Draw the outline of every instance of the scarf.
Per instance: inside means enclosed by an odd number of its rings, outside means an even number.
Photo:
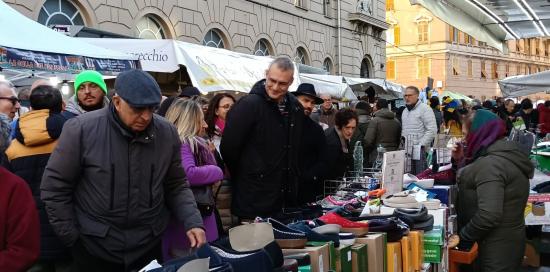
[[[471,127],[466,138],[467,147],[465,153],[466,164],[473,162],[482,152],[495,142],[505,136],[506,132],[506,127],[504,121],[490,111],[486,110],[477,110],[473,119]]]
[[[195,145],[192,149],[195,159],[197,166],[210,165],[217,165],[215,158],[213,154],[209,149],[205,139],[201,137],[195,135],[194,139]]]
[[[225,121],[219,118],[216,118],[215,123],[216,128],[216,132],[220,131],[219,132],[219,136],[221,136],[223,133],[225,126]]]

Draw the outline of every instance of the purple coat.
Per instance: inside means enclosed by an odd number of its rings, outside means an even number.
[[[214,156],[208,149],[203,140],[199,138],[196,153],[193,153],[189,144],[183,143],[181,147],[181,152],[182,164],[191,187],[196,186],[200,186],[211,185],[223,179],[223,170],[217,166]],[[163,239],[163,250],[164,262],[179,256],[189,254],[190,244],[182,224],[174,219],[172,219],[165,232]],[[211,215],[203,218],[207,241],[213,241],[218,238],[218,234],[216,222],[214,213]],[[197,161],[202,162],[201,165],[197,165]]]

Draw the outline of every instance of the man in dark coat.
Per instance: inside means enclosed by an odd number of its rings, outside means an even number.
[[[368,153],[365,147],[365,143],[364,139],[367,131],[368,125],[372,117],[371,118],[372,109],[370,105],[367,101],[359,101],[355,106],[355,111],[358,116],[358,123],[353,135],[350,141],[351,151],[353,152],[358,140],[363,148],[363,167],[365,168],[369,167],[368,164]]]
[[[302,138],[299,156],[300,181],[298,189],[299,203],[304,204],[315,202],[318,196],[322,196],[323,192],[323,176],[326,166],[322,156],[326,143],[324,132],[321,126],[310,118],[305,118],[302,133]],[[317,96],[313,85],[308,83],[301,83],[298,88],[297,91],[293,93],[301,104],[305,115],[309,117],[312,112],[314,106],[323,103],[323,100]]]
[[[26,181],[30,187],[34,198],[40,219],[40,258],[38,263],[34,265],[33,269],[44,270],[51,270],[62,269],[70,265],[70,254],[66,247],[62,244],[50,225],[44,205],[40,199],[40,186],[43,173],[50,156],[56,145],[66,119],[61,113],[63,105],[62,93],[57,89],[47,85],[42,85],[33,89],[29,99],[32,110],[22,115],[17,121],[14,139],[6,151],[7,159],[6,168]]]
[[[294,66],[291,60],[287,58],[277,58],[270,65],[266,73],[266,79],[258,82],[254,85],[249,95],[242,98],[236,103],[228,114],[226,125],[221,143],[221,154],[224,159],[232,177],[233,194],[232,201],[232,212],[242,220],[253,220],[256,216],[269,217],[279,217],[284,207],[296,206],[297,190],[298,156],[300,148],[303,124],[306,117],[300,104],[294,96],[288,93],[288,88],[293,83]]]
[[[387,151],[394,151],[398,149],[401,141],[401,123],[395,118],[395,114],[388,109],[388,102],[384,99],[378,99],[376,104],[374,118],[369,123],[365,137],[365,148],[369,153],[368,163],[372,166],[376,159],[378,154],[377,148],[380,144]]]
[[[356,128],[358,119],[357,115],[352,109],[342,109],[337,112],[335,116],[335,127],[329,129],[325,131],[327,145],[323,156],[329,167],[328,168],[327,179],[338,179],[346,175],[347,172],[353,170],[353,151],[350,147],[350,140]]]
[[[66,246],[71,247],[75,271],[136,271],[155,259],[161,259],[161,237],[170,219],[170,214],[183,223],[192,248],[205,243],[205,235],[201,218],[181,164],[180,149],[181,144],[175,127],[162,118],[153,114],[161,99],[160,88],[150,74],[139,70],[131,70],[119,74],[115,82],[116,93],[110,106],[102,109],[75,117],[67,122],[46,167],[41,186],[41,196],[55,232]]]

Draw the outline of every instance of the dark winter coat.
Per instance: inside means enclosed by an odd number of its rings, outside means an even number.
[[[353,154],[353,149],[354,149],[357,141],[360,141],[363,148],[364,167],[368,167],[368,153],[365,147],[365,137],[370,120],[372,119],[371,116],[367,115],[365,110],[360,109],[356,109],[356,113],[357,113],[359,118],[359,122],[357,123],[357,127],[352,136],[350,140],[351,153],[352,152]]]
[[[443,122],[443,118],[442,113],[439,109],[436,109],[432,108],[436,121],[438,134],[440,131],[440,129]]]
[[[50,114],[49,110],[33,110],[21,116],[18,120],[18,124],[15,133],[15,138],[6,151],[8,162],[6,166],[13,173],[25,180],[29,186],[36,204],[40,220],[40,260],[57,260],[70,258],[70,254],[67,249],[58,238],[48,220],[44,204],[40,199],[40,186],[45,167],[56,145],[66,119],[60,114]]]
[[[536,109],[532,109],[534,110],[529,114],[525,113],[523,109],[516,113],[516,117],[521,117],[523,120],[525,125],[525,129],[528,130],[534,131],[537,127],[539,119],[538,115],[538,111]]]
[[[322,155],[326,146],[326,141],[324,132],[321,126],[310,118],[305,118],[302,133],[302,139],[300,147],[299,158],[300,179],[298,195],[299,195],[299,203],[304,204],[316,201],[316,197],[323,195],[323,178],[327,165]]]
[[[347,174],[347,172],[353,170],[353,151],[350,147],[349,141],[345,141],[346,148],[349,149],[347,153],[344,152],[341,140],[336,130],[336,126],[325,131],[326,140],[327,144],[324,154],[324,158],[328,165],[326,179],[339,179]]]
[[[371,165],[374,163],[378,155],[377,148],[380,145],[386,149],[386,151],[394,151],[398,149],[401,141],[401,124],[395,117],[396,114],[387,109],[382,109],[374,114],[374,118],[370,121],[365,138],[365,148],[369,155],[368,160]]]
[[[254,85],[249,95],[242,98],[236,103],[228,114],[227,121],[221,143],[221,154],[230,172],[233,187],[232,208],[232,213],[242,218],[253,219],[257,216],[271,216],[281,212],[282,208],[295,205],[297,200],[298,174],[298,157],[301,141],[303,124],[306,117],[298,100],[291,94],[286,95],[286,106],[287,116],[283,116],[278,107],[278,103],[270,99],[266,92],[265,80],[261,80]]]
[[[507,271],[514,272],[519,271],[523,258],[525,243],[524,211],[529,193],[529,178],[533,176],[534,167],[528,157],[522,153],[515,143],[499,140],[490,146],[473,162],[459,170],[457,176],[459,191],[457,209],[460,239],[466,241],[476,241],[479,246],[479,254],[478,258],[483,271]]]
[[[68,246],[72,246],[78,239],[90,254],[111,262],[129,264],[135,261],[158,244],[170,218],[170,209],[176,219],[184,223],[185,230],[204,226],[182,167],[180,153],[181,144],[175,127],[155,114],[151,123],[142,133],[134,133],[120,120],[113,105],[68,120],[46,167],[41,186],[41,197],[46,206],[51,224],[61,240]]]

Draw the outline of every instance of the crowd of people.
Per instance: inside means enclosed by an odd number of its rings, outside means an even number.
[[[428,152],[437,133],[465,136],[467,146],[457,145],[453,154],[454,169],[464,172],[459,204],[461,229],[460,235],[462,242],[487,241],[479,248],[488,268],[503,257],[490,251],[501,242],[499,237],[516,237],[503,245],[509,247],[508,262],[515,261],[517,248],[511,249],[522,238],[516,234],[521,230],[519,206],[526,204],[526,180],[533,170],[527,157],[520,154],[512,161],[502,156],[502,152],[516,152],[514,146],[502,140],[520,120],[526,130],[550,133],[550,100],[536,109],[528,98],[517,105],[511,100],[469,104],[449,97],[432,97],[428,103],[422,103],[418,87],[408,86],[404,93],[405,107],[391,109],[389,100],[381,99],[353,103],[339,110],[330,95],[317,93],[313,84],[301,84],[295,92],[288,92],[294,78],[294,65],[289,58],[276,58],[266,71],[265,78],[254,85],[248,94],[238,100],[228,93],[217,93],[208,102],[195,87],[186,87],[177,97],[163,98],[158,84],[148,73],[138,70],[123,72],[116,79],[112,97],[100,73],[86,70],[76,76],[73,96],[64,101],[59,90],[43,81],[35,82],[24,98],[10,82],[0,82],[0,195],[0,271],[135,271],[155,259],[164,261],[188,255],[192,250],[223,235],[216,204],[214,185],[225,179],[230,180],[232,193],[231,212],[239,223],[253,222],[257,216],[284,220],[290,211],[300,210],[323,194],[323,180],[341,178],[354,168],[353,148],[359,144],[363,147],[363,167],[375,166],[381,148],[385,151],[399,150],[406,140]],[[414,165],[416,173],[425,170],[428,165]],[[513,171],[507,176],[499,175],[501,171]]]

